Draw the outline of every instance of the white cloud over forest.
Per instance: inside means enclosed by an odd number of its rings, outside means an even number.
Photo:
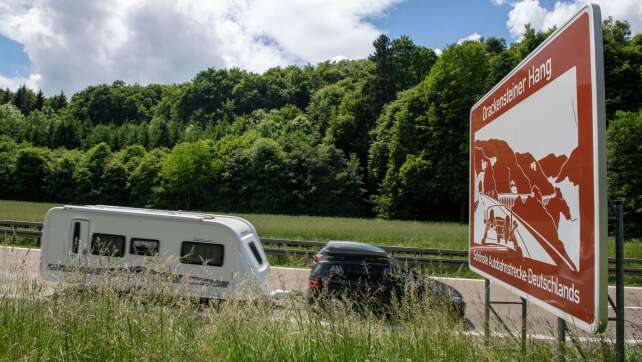
[[[314,63],[329,59],[363,58],[371,51],[371,43],[381,32],[371,21],[373,17],[380,16],[398,0],[225,0],[209,1],[187,0],[128,0],[100,1],[48,0],[5,0],[0,5],[0,34],[22,44],[31,63],[31,74],[26,77],[0,77],[0,87],[15,88],[23,83],[42,89],[49,94],[63,90],[67,93],[72,93],[90,84],[109,83],[117,79],[145,84],[156,82],[182,82],[190,79],[200,70],[210,67],[237,67],[259,72],[278,65]]]
[[[479,33],[475,32],[468,36],[460,39],[457,42],[457,44],[461,44],[467,41],[479,41],[481,40],[481,36]]]

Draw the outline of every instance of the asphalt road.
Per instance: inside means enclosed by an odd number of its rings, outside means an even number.
[[[22,281],[38,279],[38,272],[40,256],[40,249],[31,249],[0,247],[0,283],[5,290]],[[457,289],[462,293],[467,304],[466,317],[474,326],[473,333],[483,333],[484,299],[484,280],[449,278],[435,278],[443,281]],[[642,340],[642,288],[636,287],[626,287],[625,292],[625,316],[626,324],[625,329],[627,342],[634,343]],[[274,291],[280,289],[286,291],[306,291],[309,270],[301,268],[272,267],[269,282],[269,290]],[[531,336],[538,338],[550,338],[555,336],[557,325],[557,317],[531,303],[528,307],[528,329]],[[518,336],[521,330],[521,305],[495,305],[495,309],[508,325],[514,335]],[[519,298],[498,285],[491,285],[491,299],[495,300],[519,302]],[[491,316],[493,330],[499,333],[506,333],[505,329],[498,324],[495,318]],[[611,321],[606,332],[607,337],[614,338],[615,323]],[[609,287],[609,293],[615,301],[615,287]],[[592,336],[579,332],[580,338],[589,338]],[[46,285],[45,290],[53,288],[53,285]],[[614,316],[613,312],[609,307],[609,315]]]

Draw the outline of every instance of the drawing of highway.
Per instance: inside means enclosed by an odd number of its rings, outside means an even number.
[[[531,226],[507,206],[486,195],[480,195],[475,211],[475,220],[483,220],[483,227],[474,227],[476,248],[485,248],[495,250],[513,251],[525,258],[536,260],[550,265],[565,266],[572,270],[576,270],[573,263],[569,260],[568,256],[558,250]]]
[[[560,220],[574,222],[567,202],[557,183],[545,174],[544,167],[528,153],[515,153],[505,141],[497,140],[475,141],[473,160],[475,168],[474,191],[474,242],[476,247],[519,256],[525,258],[578,272],[578,267],[569,256],[559,233]],[[562,173],[563,165],[569,161],[562,157],[559,163],[556,174]]]

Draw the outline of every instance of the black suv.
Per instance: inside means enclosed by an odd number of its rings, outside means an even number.
[[[312,303],[317,303],[322,296],[332,297],[347,298],[359,304],[366,304],[374,308],[388,305],[392,302],[394,294],[398,298],[402,298],[412,282],[412,290],[416,291],[418,297],[429,296],[441,302],[449,304],[456,317],[463,319],[465,312],[465,303],[460,292],[446,284],[430,278],[423,277],[412,271],[405,270],[391,257],[382,248],[368,244],[349,241],[330,241],[320,252],[313,256],[314,261],[308,281],[308,300]]]

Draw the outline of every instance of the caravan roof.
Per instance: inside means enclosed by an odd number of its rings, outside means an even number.
[[[250,233],[257,234],[253,225],[241,218],[232,216],[206,213],[152,209],[128,207],[103,205],[87,205],[81,206],[65,205],[64,209],[72,211],[87,212],[102,214],[107,214],[129,216],[164,218],[176,220],[208,222],[222,224],[230,228],[242,237]]]

